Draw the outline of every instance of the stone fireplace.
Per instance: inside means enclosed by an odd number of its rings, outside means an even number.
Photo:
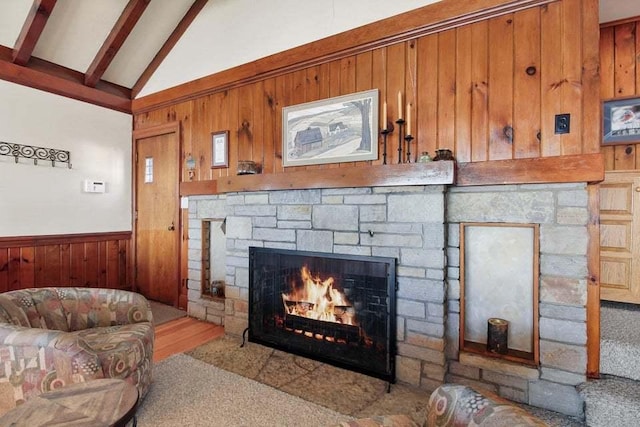
[[[395,326],[396,262],[395,258],[329,254],[320,252],[296,251],[271,248],[249,247],[249,316],[248,337],[250,341],[322,361],[377,377],[391,382],[395,382]]]
[[[192,316],[223,325],[227,334],[240,337],[249,324],[250,247],[319,252],[330,254],[391,258],[396,260],[395,372],[397,380],[430,390],[446,381],[482,385],[509,399],[578,416],[582,416],[582,403],[574,387],[586,379],[587,224],[588,220],[586,183],[462,187],[434,185],[245,192],[189,197],[189,253],[188,312]],[[539,348],[539,364],[534,366],[460,350],[460,222],[534,224],[539,228],[539,281],[537,285],[539,331],[534,339]],[[226,228],[225,294],[223,299],[203,296],[202,271],[202,223],[211,220],[224,221]]]

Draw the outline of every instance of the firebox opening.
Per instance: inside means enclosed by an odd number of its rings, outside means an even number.
[[[380,378],[391,382],[395,381],[395,322],[396,310],[395,305],[396,262],[394,258],[356,256],[251,247],[249,251],[249,340],[258,343]]]

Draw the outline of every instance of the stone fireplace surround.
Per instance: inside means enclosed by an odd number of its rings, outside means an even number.
[[[399,381],[429,390],[446,381],[480,386],[494,391],[505,398],[579,417],[583,417],[583,403],[574,386],[586,380],[587,221],[588,217],[586,183],[460,187],[440,185],[244,192],[189,197],[188,311],[191,316],[225,326],[226,334],[239,337],[248,325],[248,246],[270,247],[321,252],[395,257],[398,261],[396,376]],[[459,351],[460,284],[459,279],[459,226],[461,222],[535,223],[540,225],[539,327],[540,367],[535,367]],[[226,284],[224,301],[203,297],[201,292],[202,220],[226,218]]]

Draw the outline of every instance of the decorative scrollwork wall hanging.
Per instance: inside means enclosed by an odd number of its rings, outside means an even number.
[[[67,164],[68,168],[72,168],[69,151],[50,148],[11,143],[0,141],[0,155],[14,157],[16,164],[20,158],[32,159],[35,165],[37,165],[39,160],[47,161],[51,161],[52,168],[56,166],[56,162]]]

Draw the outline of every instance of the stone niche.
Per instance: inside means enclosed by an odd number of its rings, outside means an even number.
[[[586,184],[555,184],[551,185],[514,185],[479,187],[450,187],[447,197],[448,246],[447,251],[447,359],[449,363],[447,381],[477,385],[491,390],[508,399],[579,417],[583,417],[583,404],[575,388],[577,384],[586,381],[586,326],[588,217]],[[460,223],[487,223],[536,224],[539,228],[539,246],[538,313],[534,313],[539,323],[539,364],[535,366],[515,363],[460,350]]]

